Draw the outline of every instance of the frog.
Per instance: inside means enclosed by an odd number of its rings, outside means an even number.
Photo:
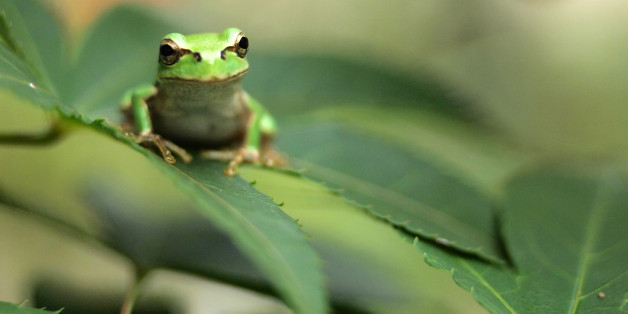
[[[133,129],[137,133],[127,132],[140,145],[156,149],[167,163],[176,163],[175,155],[187,163],[194,157],[186,149],[196,149],[200,157],[228,161],[224,174],[234,177],[240,164],[245,163],[261,164],[268,166],[285,165],[284,159],[273,147],[272,142],[277,131],[275,119],[264,106],[243,90],[241,81],[250,68],[246,57],[250,47],[250,40],[239,28],[228,28],[219,33],[203,33],[184,35],[180,33],[169,33],[160,40],[157,74],[155,84],[141,85],[131,89],[123,96],[122,109],[126,117],[126,129]]]

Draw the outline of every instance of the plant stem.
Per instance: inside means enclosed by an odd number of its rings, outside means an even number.
[[[0,144],[27,145],[44,145],[52,143],[56,140],[62,135],[63,131],[59,122],[54,122],[48,130],[41,133],[25,134],[20,134],[16,133],[10,134],[0,134]]]
[[[127,292],[125,296],[124,302],[121,308],[120,314],[131,314],[136,301],[139,294],[143,286],[146,281],[146,278],[150,271],[144,271],[137,269],[135,279],[131,287]]]

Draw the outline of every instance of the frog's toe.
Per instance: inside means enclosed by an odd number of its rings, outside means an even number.
[[[190,162],[192,158],[184,149],[169,141],[161,138],[159,135],[149,132],[145,132],[137,136],[133,135],[131,136],[137,144],[139,144],[145,147],[150,147],[157,148],[165,161],[170,164],[174,164],[176,160],[172,152],[173,152],[182,158],[185,163]]]
[[[276,149],[268,148],[270,149],[265,149],[262,154],[262,162],[264,166],[271,167],[278,167],[287,168],[288,166],[287,158],[280,153],[275,150]]]
[[[203,158],[208,159],[223,161],[229,161],[235,158],[237,151],[235,150],[205,150],[200,152],[200,156]]]
[[[183,163],[188,163],[192,161],[193,159],[192,155],[191,155],[184,149],[170,141],[165,139],[162,140],[166,148],[170,150],[180,157],[185,162]]]
[[[259,151],[257,149],[249,148],[247,149],[243,149],[242,152],[244,160],[245,161],[251,163],[259,163],[260,157]]]
[[[256,163],[256,164],[260,163],[260,155],[258,149],[248,148],[242,148],[234,152],[235,154],[224,171],[225,175],[229,176],[233,176],[237,173],[237,169],[242,162],[251,163]]]

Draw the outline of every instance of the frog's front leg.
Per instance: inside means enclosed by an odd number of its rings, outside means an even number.
[[[260,126],[261,119],[260,115],[264,113],[253,111],[249,124],[246,131],[245,139],[242,146],[238,149],[231,151],[223,151],[223,156],[217,156],[221,152],[212,151],[206,152],[202,155],[207,156],[222,157],[225,159],[230,160],[228,165],[224,172],[227,176],[233,176],[237,173],[237,169],[240,164],[244,162],[259,164],[260,162],[260,146],[262,134],[262,130]]]
[[[275,122],[271,115],[260,106],[257,102],[252,107],[252,112],[246,132],[244,141],[239,148],[226,150],[209,150],[201,152],[201,157],[230,162],[224,172],[227,176],[234,176],[237,172],[238,167],[241,163],[245,163],[263,164],[268,167],[275,166],[282,166],[286,165],[285,159],[270,146],[270,140],[276,131]]]
[[[131,110],[134,124],[139,135],[130,134],[136,143],[145,146],[152,146],[158,149],[165,161],[171,164],[177,162],[172,153],[173,152],[182,158],[185,163],[190,162],[193,158],[184,149],[154,133],[153,132],[152,123],[150,118],[150,114],[146,100],[157,93],[157,89],[153,86],[145,85],[147,86],[141,86],[127,92],[123,99],[123,111]]]

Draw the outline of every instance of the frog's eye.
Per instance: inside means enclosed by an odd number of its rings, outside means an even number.
[[[170,39],[165,39],[161,41],[159,58],[162,63],[166,65],[172,65],[179,61],[180,54],[180,49],[178,45],[174,41]]]
[[[240,33],[236,39],[235,46],[234,45],[235,51],[239,57],[244,58],[246,55],[249,45],[249,41],[247,37],[242,33]]]

